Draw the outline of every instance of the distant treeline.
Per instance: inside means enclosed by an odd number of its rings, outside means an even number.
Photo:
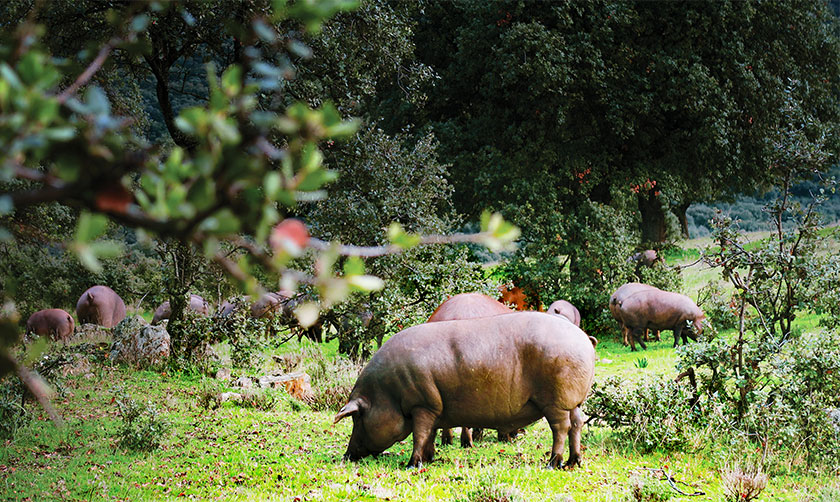
[[[774,189],[764,193],[758,193],[751,196],[741,196],[733,202],[696,203],[691,205],[687,212],[688,229],[691,238],[702,237],[710,234],[712,228],[711,221],[718,210],[734,219],[738,220],[740,228],[745,231],[751,231],[770,230],[771,224],[763,208],[778,196],[778,190]],[[828,197],[827,201],[820,206],[820,211],[826,224],[840,221],[840,186],[838,192],[832,193],[826,188],[824,194]],[[812,194],[819,194],[822,186],[816,177],[812,180],[800,183],[793,187],[793,193],[804,209],[812,201]],[[840,180],[840,166],[834,166],[824,177]]]

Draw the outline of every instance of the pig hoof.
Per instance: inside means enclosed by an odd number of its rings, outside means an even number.
[[[461,447],[464,448],[470,448],[474,447],[474,445],[472,441],[461,441]]]
[[[418,469],[418,470],[422,468],[422,462],[416,462],[414,463],[410,462],[406,465],[406,469],[409,470]]]
[[[581,462],[580,457],[570,457],[563,465],[563,469],[569,470],[573,470],[574,468],[579,467],[581,466]]]
[[[546,470],[554,470],[560,468],[562,465],[562,459],[563,458],[558,455],[556,455],[551,457],[548,463],[545,467]]]

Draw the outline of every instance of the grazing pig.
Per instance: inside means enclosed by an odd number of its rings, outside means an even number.
[[[632,262],[636,263],[637,267],[643,266],[648,267],[652,267],[655,263],[659,262],[659,263],[663,262],[661,256],[655,250],[649,249],[634,254],[629,258],[627,260],[628,262]]]
[[[658,291],[658,288],[642,283],[633,282],[625,284],[617,289],[610,298],[608,307],[614,319],[618,321],[622,331],[622,341],[624,346],[629,345],[630,341],[629,331],[620,318],[618,312],[618,307],[625,298],[640,291],[653,289]],[[659,341],[659,331],[655,330],[655,340]]]
[[[565,438],[571,427],[571,412],[583,402],[591,386],[594,375],[595,351],[587,336],[578,328],[561,317],[535,312],[519,312],[483,318],[420,324],[402,331],[386,341],[361,372],[346,404],[335,417],[335,423],[348,416],[353,416],[353,431],[344,457],[353,460],[381,453],[395,443],[413,434],[413,450],[407,466],[416,468],[434,458],[434,429],[461,425],[514,431],[545,416],[552,431],[552,448],[547,468],[561,467]],[[580,451],[573,451],[566,465],[579,463]]]
[[[197,313],[203,315],[208,316],[210,312],[210,308],[207,302],[200,295],[191,294],[188,308]],[[169,301],[165,301],[155,311],[151,324],[155,325],[171,316],[171,307]]]
[[[427,321],[429,323],[442,321],[470,319],[493,316],[503,314],[508,314],[512,312],[509,308],[500,302],[486,295],[478,293],[462,293],[449,298],[439,305]],[[461,446],[465,448],[474,446],[473,439],[477,440],[481,438],[483,430],[478,428],[472,431],[467,427],[462,427],[461,436]],[[441,432],[441,443],[447,445],[452,443],[453,438],[451,429],[445,427]],[[500,439],[504,439],[506,434],[499,432]]]
[[[77,316],[80,324],[84,324],[88,323],[100,325],[106,328],[110,328],[114,326],[124,319],[126,315],[126,308],[124,303],[120,296],[107,286],[97,285],[90,288],[82,294],[77,303],[76,310]]]
[[[307,298],[302,294],[286,290],[281,290],[276,292],[270,292],[261,296],[259,300],[252,304],[250,310],[251,316],[255,318],[262,318],[277,317],[281,323],[289,327],[297,336],[299,342],[304,336],[320,344],[323,340],[323,322],[320,318],[312,325],[306,328],[300,326],[294,313],[295,309]],[[271,335],[274,336],[274,326],[270,326]]]
[[[453,320],[471,319],[511,313],[511,309],[502,303],[486,295],[478,293],[463,293],[452,296],[439,305],[427,321],[428,322],[435,322]]]
[[[579,310],[571,303],[565,300],[557,300],[551,304],[547,310],[549,314],[564,316],[577,326],[580,327],[581,317]]]
[[[683,344],[687,343],[687,335],[696,340],[696,335],[702,333],[705,316],[693,300],[682,294],[664,291],[657,289],[650,289],[637,292],[625,298],[618,306],[618,314],[622,323],[633,333],[630,339],[631,349],[635,351],[635,340],[639,341],[642,348],[647,348],[640,338],[644,329],[673,330],[674,336],[674,347],[676,347],[681,336]],[[694,326],[694,331],[685,326],[688,321],[692,322]]]
[[[75,324],[72,316],[62,309],[47,309],[33,313],[29,318],[26,325],[26,331],[27,335],[33,333],[39,336],[49,336],[51,340],[58,341],[66,341],[71,338],[75,330]]]

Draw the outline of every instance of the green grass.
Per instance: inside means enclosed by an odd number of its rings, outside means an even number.
[[[713,435],[698,436],[687,452],[644,454],[618,441],[609,428],[587,426],[584,430],[584,466],[572,472],[543,470],[552,438],[544,420],[533,425],[512,443],[498,443],[490,432],[469,451],[456,446],[438,447],[436,460],[418,471],[403,469],[411,451],[411,438],[396,444],[382,456],[354,463],[341,460],[353,424],[349,419],[332,426],[333,412],[318,412],[285,398],[271,411],[248,410],[227,402],[213,411],[198,406],[203,389],[232,390],[207,377],[167,372],[134,371],[120,367],[96,366],[92,375],[66,378],[66,395],[56,398],[55,405],[67,422],[63,429],[57,429],[36,406],[27,406],[36,418],[0,447],[0,499],[17,500],[285,500],[385,500],[418,501],[455,499],[486,487],[517,491],[525,501],[562,500],[565,495],[576,501],[622,501],[633,474],[645,474],[645,468],[667,467],[675,478],[707,493],[699,497],[673,497],[674,501],[721,501],[720,469],[731,454]],[[672,332],[662,332],[662,342],[650,342],[646,351],[633,352],[619,343],[617,327],[614,340],[604,336],[597,347],[596,380],[617,376],[630,383],[647,375],[676,376]],[[150,453],[134,453],[117,448],[116,432],[120,423],[113,397],[118,386],[137,399],[154,403],[171,426],[161,448]],[[808,474],[801,467],[788,472],[774,472],[761,500],[786,501],[808,500],[825,487],[839,484],[838,478],[825,474]],[[271,349],[275,353],[290,352],[313,354],[319,351],[328,361],[337,355],[336,341],[318,346],[306,340]],[[684,270],[685,289],[694,297],[700,286],[716,277],[717,271],[696,266]],[[818,330],[819,315],[800,313],[796,325],[807,331]],[[272,357],[266,357],[261,367],[234,372],[234,376],[264,372],[272,369]],[[639,358],[647,359],[647,368],[637,368]],[[678,258],[693,261],[690,252]]]
[[[227,403],[215,410],[203,410],[198,403],[203,388],[219,385],[205,377],[98,366],[92,378],[72,377],[66,380],[67,394],[55,404],[68,423],[61,431],[41,415],[0,449],[0,493],[5,500],[115,499],[120,500],[198,499],[249,500],[448,500],[489,484],[498,487],[513,487],[527,500],[553,500],[564,494],[576,500],[622,500],[631,474],[666,465],[675,477],[707,493],[706,497],[676,498],[671,500],[720,500],[721,492],[717,445],[698,443],[696,452],[642,454],[614,440],[609,428],[587,427],[584,434],[584,467],[570,472],[543,470],[551,440],[547,425],[541,420],[512,443],[498,443],[490,433],[470,451],[456,446],[439,447],[437,459],[420,471],[403,469],[411,450],[410,438],[393,446],[386,454],[354,463],[341,460],[353,424],[349,419],[332,426],[332,412],[294,411],[288,399],[270,412],[246,409]],[[153,402],[172,426],[160,449],[151,453],[133,453],[117,448],[116,430],[119,424],[112,390],[118,385],[137,399]],[[674,375],[674,355],[671,334],[666,333],[662,342],[651,342],[647,351],[633,352],[615,342],[605,341],[598,345],[597,379],[616,374],[631,381],[646,374]],[[831,480],[828,476],[774,475],[762,500],[801,500]],[[633,365],[639,357],[646,357],[650,366],[641,370]]]

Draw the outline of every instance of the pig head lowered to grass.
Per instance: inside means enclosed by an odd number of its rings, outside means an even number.
[[[579,329],[561,317],[534,312],[521,312],[484,318],[428,323],[408,328],[389,339],[373,357],[360,374],[347,403],[334,418],[336,422],[348,416],[353,416],[353,431],[344,458],[355,460],[382,452],[411,433],[413,437],[413,451],[407,467],[415,467],[434,458],[434,429],[460,425],[464,426],[516,430],[545,416],[552,431],[553,443],[548,467],[561,467],[565,438],[571,426],[570,412],[583,402],[591,386],[594,375],[595,351],[588,337]],[[578,463],[579,452],[572,452],[569,464]]]
[[[630,338],[631,349],[635,351],[635,341],[639,341],[643,349],[646,347],[640,338],[645,329],[660,330],[673,330],[674,336],[674,347],[676,347],[681,336],[683,344],[687,343],[687,335],[696,340],[696,335],[703,332],[702,322],[705,318],[704,314],[692,299],[682,294],[653,289],[639,291],[626,297],[617,307],[618,316],[620,320],[632,334]],[[694,327],[693,331],[685,325],[690,321]]]

